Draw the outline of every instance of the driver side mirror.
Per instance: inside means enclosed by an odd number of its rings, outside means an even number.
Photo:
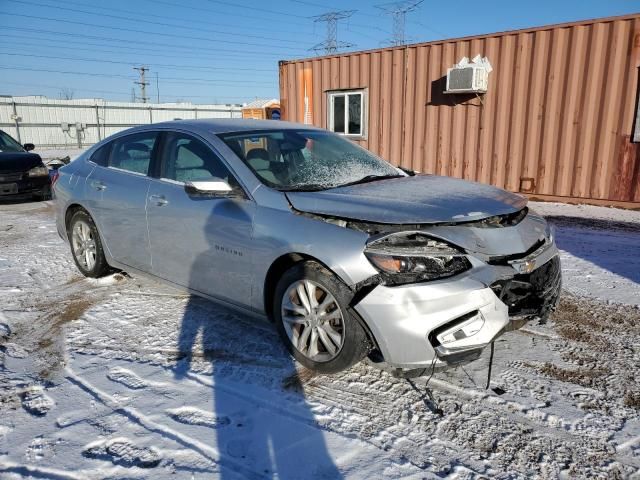
[[[25,143],[23,146],[23,147],[27,152],[35,149],[35,145],[32,143]]]
[[[233,197],[238,196],[236,191],[224,180],[213,176],[211,179],[204,181],[194,181],[186,182],[185,187],[185,191],[190,195],[213,197]]]

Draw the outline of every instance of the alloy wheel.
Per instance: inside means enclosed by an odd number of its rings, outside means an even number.
[[[88,271],[92,271],[96,264],[96,243],[92,229],[85,221],[79,220],[74,224],[72,234],[72,244],[73,252],[80,265]]]
[[[281,316],[284,328],[290,340],[295,348],[306,357],[315,362],[327,362],[335,358],[341,351],[344,341],[345,325],[342,311],[335,297],[321,285],[313,281],[305,279],[294,282],[287,288],[281,302]]]

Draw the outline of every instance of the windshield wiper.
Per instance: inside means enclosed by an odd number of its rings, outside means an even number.
[[[392,175],[368,175],[358,180],[339,185],[336,187],[341,187],[354,185],[366,183],[388,179],[404,177],[406,175],[394,174]]]
[[[312,184],[302,184],[304,185],[291,186],[293,187],[280,188],[277,190],[284,192],[309,192],[325,190],[334,187],[330,185]]]
[[[405,177],[406,175],[394,174],[392,175],[368,175],[358,180],[342,184],[333,185],[331,184],[305,184],[279,189],[280,191],[287,192],[309,192],[326,190],[336,188],[381,180],[395,178]]]

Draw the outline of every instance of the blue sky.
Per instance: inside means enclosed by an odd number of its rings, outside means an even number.
[[[278,96],[277,60],[313,56],[309,49],[324,39],[325,23],[314,23],[312,17],[333,10],[357,10],[351,18],[339,23],[338,40],[354,44],[353,50],[380,48],[391,35],[391,19],[374,6],[385,1],[291,0],[258,1],[247,0],[0,0],[0,94],[9,95],[41,94],[57,98],[64,87],[73,90],[75,98],[101,98],[129,101],[136,74],[132,66],[145,65],[150,68],[148,94],[153,102],[157,99],[156,74],[161,102],[181,100],[197,103],[231,103]],[[412,42],[479,34],[605,16],[626,14],[640,11],[640,0],[541,0],[530,2],[500,0],[441,2],[427,0],[407,18],[406,34]]]

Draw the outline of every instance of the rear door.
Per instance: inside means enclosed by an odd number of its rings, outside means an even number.
[[[159,178],[152,180],[147,199],[147,215],[153,264],[153,274],[200,292],[241,305],[249,304],[251,292],[251,270],[252,230],[255,204],[243,190],[229,169],[208,144],[191,134],[176,132],[166,132],[164,138],[160,161]],[[235,198],[216,198],[190,195],[184,190],[187,181],[207,180],[213,177],[223,178],[241,194]]]
[[[150,181],[148,174],[152,159],[159,145],[160,132],[150,131],[123,136],[114,140],[102,151],[96,151],[96,158],[91,159],[96,165],[86,182],[87,202],[108,251],[116,261],[143,271],[151,272],[151,256],[149,246],[149,238],[146,221],[146,200]]]

